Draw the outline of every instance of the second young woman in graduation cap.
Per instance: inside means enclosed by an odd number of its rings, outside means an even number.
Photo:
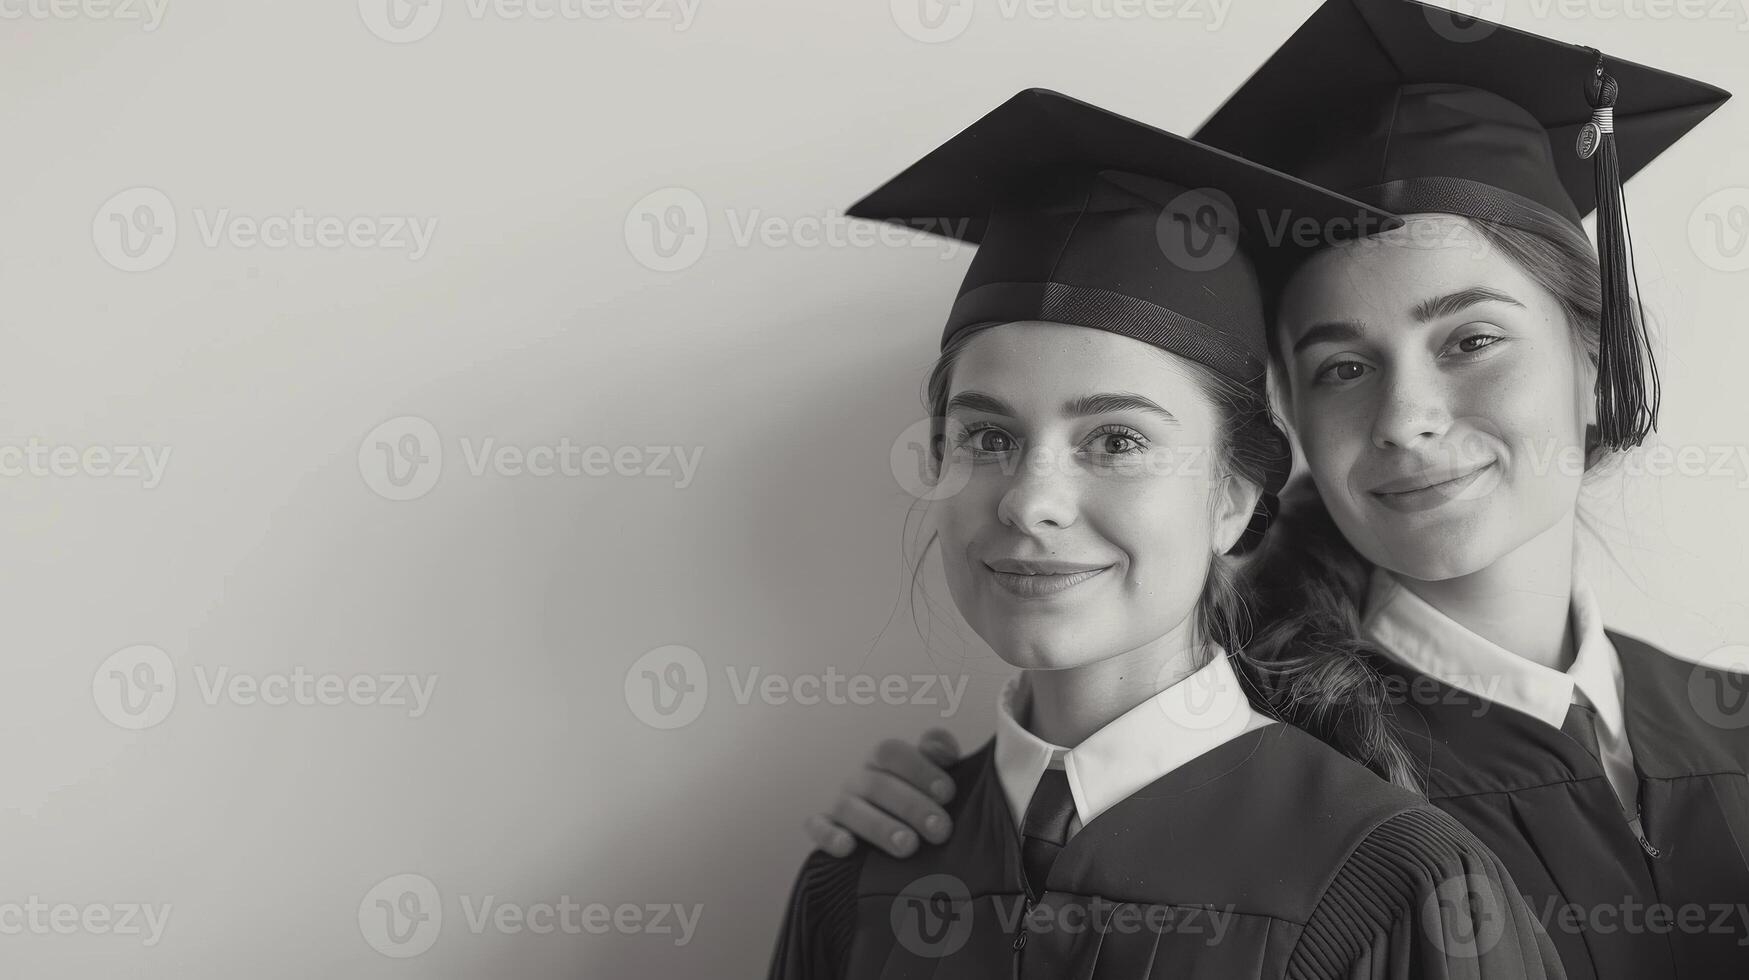
[[[1264,978],[1558,978],[1556,955],[1495,858],[1449,816],[1246,698],[1230,551],[1264,528],[1263,497],[1281,488],[1291,456],[1266,406],[1263,298],[1241,239],[1259,240],[1270,215],[1370,225],[1380,214],[1295,179],[1051,92],[1020,93],[856,206],[852,215],[964,230],[980,246],[952,309],[929,389],[939,430],[933,512],[946,579],[961,615],[1022,677],[1004,693],[993,740],[954,767],[953,832],[909,862],[868,850],[847,858],[812,854],[795,884],[772,965],[774,978],[1008,977],[1209,980]],[[1344,743],[1365,754],[1364,731]]]
[[[1292,608],[1337,603],[1352,611],[1398,690],[1409,692],[1394,712],[1429,798],[1465,823],[1506,862],[1575,978],[1749,978],[1749,719],[1719,695],[1744,691],[1748,677],[1687,662],[1605,626],[1607,614],[1582,578],[1578,550],[1582,492],[1655,428],[1661,391],[1635,290],[1622,183],[1720,106],[1728,93],[1687,78],[1405,0],[1330,0],[1202,128],[1198,137],[1404,215],[1407,223],[1367,250],[1338,246],[1315,255],[1285,283],[1272,332],[1292,420],[1313,480],[1288,502],[1279,558],[1259,565],[1276,579],[1282,641],[1307,624]],[[1595,208],[1597,245],[1593,251],[1579,222]]]
[[[1740,698],[1749,677],[1679,660],[1604,625],[1605,612],[1577,574],[1576,533],[1581,486],[1654,427],[1660,390],[1633,291],[1621,183],[1712,112],[1727,96],[1712,86],[1406,0],[1329,0],[1197,134],[1199,138],[1407,217],[1402,229],[1316,253],[1286,280],[1270,339],[1287,395],[1284,408],[1305,452],[1311,481],[1287,496],[1280,525],[1256,563],[1271,601],[1253,651],[1371,648],[1397,696],[1393,714],[1412,763],[1391,773],[1464,823],[1505,862],[1575,978],[1749,978],[1749,740]],[[841,808],[838,822],[866,832],[895,817],[931,833],[932,802],[882,783],[877,821]],[[917,753],[889,744],[880,767],[925,786],[939,777]],[[1598,250],[1593,253],[1579,220],[1598,209]],[[841,828],[817,819],[815,835],[842,843]]]

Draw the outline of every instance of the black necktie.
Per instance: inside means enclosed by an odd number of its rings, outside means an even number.
[[[1035,898],[1044,891],[1046,878],[1058,854],[1067,840],[1070,823],[1076,812],[1065,771],[1061,769],[1047,769],[1043,773],[1026,810],[1022,825],[1022,855],[1029,894]]]
[[[1595,710],[1585,705],[1576,702],[1571,705],[1561,730],[1578,742],[1601,767],[1602,761],[1600,746],[1596,730],[1597,718]]]

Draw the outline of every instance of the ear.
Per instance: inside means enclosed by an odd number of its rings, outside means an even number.
[[[1213,506],[1212,548],[1216,555],[1225,554],[1235,546],[1249,525],[1262,494],[1261,487],[1249,480],[1230,474],[1222,476],[1216,485]]]

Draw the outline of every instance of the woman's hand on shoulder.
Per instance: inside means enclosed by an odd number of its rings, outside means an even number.
[[[835,804],[828,811],[809,817],[804,826],[817,847],[839,858],[852,854],[859,837],[895,857],[906,858],[916,851],[919,837],[931,843],[942,843],[951,834],[951,820],[942,805],[952,800],[956,787],[944,768],[962,757],[956,739],[943,728],[929,729],[915,746],[897,739],[882,741],[862,769],[845,783]]]

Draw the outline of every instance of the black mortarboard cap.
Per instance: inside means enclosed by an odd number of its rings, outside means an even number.
[[[1107,330],[1191,359],[1241,384],[1262,387],[1268,359],[1263,298],[1252,259],[1274,241],[1288,248],[1399,226],[1393,216],[1285,174],[1055,92],[1031,88],[1011,98],[853,206],[850,216],[888,221],[979,245],[943,330],[942,346],[967,329],[1008,322],[1049,321]],[[1265,482],[1270,503],[1287,475],[1284,436],[1281,469]]]
[[[1245,159],[1049,90],[1031,89],[1017,94],[854,205],[849,215],[904,225],[980,245],[960,290],[942,337],[943,347],[964,328],[991,323],[1044,320],[1111,330],[1192,359],[1242,383],[1259,382],[1267,365],[1263,305],[1253,264],[1259,250],[1278,240],[1286,248],[1381,230],[1401,223],[1389,214]],[[1295,237],[1290,229],[1315,230]]]
[[[1656,422],[1657,379],[1629,285],[1632,274],[1620,186],[1730,97],[1715,86],[1411,0],[1327,0],[1195,134],[1201,140],[1400,214],[1441,211],[1543,233],[1551,220],[1581,230],[1580,219],[1596,208],[1604,294],[1598,416],[1606,445],[1636,445]]]

